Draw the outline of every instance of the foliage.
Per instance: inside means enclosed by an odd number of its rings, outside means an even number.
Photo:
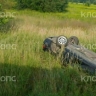
[[[0,0],[0,2],[2,5],[4,9],[9,9],[14,8],[16,3],[15,0]]]
[[[67,6],[68,2],[67,0],[16,0],[17,2],[17,7],[20,9],[28,8],[39,11],[48,12],[61,12],[65,11]]]
[[[88,7],[91,5],[90,1],[86,1],[85,6],[89,6]]]
[[[9,14],[2,8],[2,4],[0,4],[0,32],[6,30],[7,32],[9,28],[10,30],[11,25],[10,27],[11,18],[12,19],[14,18],[10,15],[9,17]],[[10,14],[11,14],[11,13],[10,12]]]
[[[16,80],[17,81],[13,81],[9,79],[5,80],[5,78],[0,78],[0,96],[95,96],[96,94],[96,82],[86,81],[81,81],[81,76],[85,76],[87,75],[78,68],[68,67],[61,68],[60,61],[59,61],[53,56],[47,52],[43,52],[42,49],[42,44],[44,39],[49,36],[53,36],[64,35],[68,37],[74,35],[78,37],[81,43],[79,44],[86,44],[84,45],[90,44],[90,43],[94,45],[96,42],[96,19],[94,18],[86,17],[88,18],[81,17],[80,13],[82,9],[85,12],[95,12],[96,6],[94,5],[90,6],[90,8],[82,5],[83,4],[69,4],[68,11],[69,12],[63,13],[44,13],[35,11],[27,10],[21,10],[17,11],[18,13],[18,17],[17,15],[18,20],[16,20],[17,24],[18,24],[19,28],[17,26],[17,30],[12,30],[14,31],[4,34],[6,33],[0,33],[0,77],[3,76],[3,77],[8,76],[16,76],[16,78],[12,78]],[[10,45],[12,46],[12,44],[15,44],[16,49],[15,49],[11,47],[10,49]],[[94,50],[96,53],[96,48],[94,48],[90,50]],[[3,45],[1,44],[6,45],[5,48],[1,46]],[[11,44],[8,46],[6,44]]]
[[[1,17],[2,11],[2,5],[0,3],[0,26],[3,22],[3,18]]]
[[[92,3],[95,5],[96,5],[96,0]]]
[[[77,2],[81,3],[84,3],[89,2],[94,4],[95,0],[69,0],[69,2],[74,2],[79,3]]]

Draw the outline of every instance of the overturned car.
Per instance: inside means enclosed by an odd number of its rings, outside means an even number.
[[[52,54],[60,57],[61,59],[61,63],[63,66],[67,66],[69,64],[73,66],[74,64],[78,64],[84,69],[86,69],[91,72],[94,73],[96,68],[96,53],[95,53],[91,51],[86,48],[85,48],[80,45],[79,46],[79,41],[77,37],[76,36],[72,36],[69,38],[68,38],[64,36],[59,36],[55,37],[49,37],[44,40],[43,45],[43,50],[46,51],[50,52]]]

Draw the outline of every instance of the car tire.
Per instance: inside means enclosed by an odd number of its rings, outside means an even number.
[[[68,40],[68,44],[73,44],[78,45],[79,43],[79,39],[75,36],[71,36]]]
[[[62,35],[60,36],[58,36],[56,41],[56,45],[60,47],[63,45],[66,46],[68,41],[67,39],[68,38]]]

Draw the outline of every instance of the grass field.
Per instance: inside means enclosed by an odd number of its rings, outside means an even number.
[[[68,37],[72,36],[76,36],[80,39],[80,44],[82,44],[89,48],[91,50],[95,52],[96,52],[96,46],[90,48],[86,45],[89,45],[87,44],[94,45],[96,41],[96,20],[94,16],[91,15],[95,12],[96,12],[96,6],[92,5],[89,7],[87,7],[81,4],[69,4],[68,11],[69,12],[59,13],[42,13],[34,11],[28,10],[19,11],[17,10],[6,10],[12,12],[16,12],[16,15],[13,21],[11,29],[6,33],[0,33],[0,52],[1,56],[0,61],[0,96],[95,96],[96,92],[96,85],[95,87],[96,82],[89,81],[87,82],[81,81],[81,75],[85,76],[89,74],[87,74],[81,71],[80,71],[76,68],[71,68],[70,66],[67,68],[61,68],[60,61],[53,56],[46,52],[42,52],[42,44],[44,39],[49,36],[53,36],[64,35]],[[85,12],[85,16],[81,17],[81,12]],[[15,80],[11,81],[13,76]],[[90,16],[88,15],[87,17],[88,12],[90,12]],[[10,75],[11,79],[7,77]]]

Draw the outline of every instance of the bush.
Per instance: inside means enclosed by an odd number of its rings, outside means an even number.
[[[90,1],[86,1],[85,6],[89,6],[88,7],[91,5]]]
[[[4,9],[9,9],[14,8],[16,2],[14,1],[16,0],[0,0],[0,2],[2,5]]]
[[[16,0],[17,2],[17,7],[20,9],[30,8],[30,9],[44,12],[61,12],[65,11],[68,4],[68,1],[66,0]]]
[[[2,7],[2,5],[0,4],[0,32],[2,32],[3,31],[4,32],[5,29],[6,29],[6,32],[8,28],[10,28],[11,26],[9,26],[9,23],[11,22],[11,19],[14,19],[12,17],[5,16],[6,15],[6,13]],[[8,26],[8,27],[5,27]],[[11,24],[10,24],[11,25]]]
[[[96,0],[92,3],[95,5],[96,5]]]

